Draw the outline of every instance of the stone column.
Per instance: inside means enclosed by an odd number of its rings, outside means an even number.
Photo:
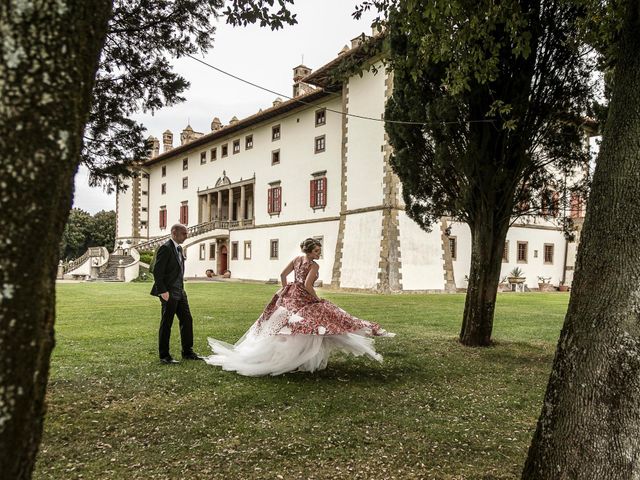
[[[239,218],[240,222],[243,222],[245,218],[245,186],[243,185],[241,186],[240,197],[240,213]]]
[[[212,194],[208,192],[207,197],[206,212],[206,222],[210,222],[212,219]]]
[[[222,191],[218,191],[217,194],[217,220],[221,222],[222,216]]]
[[[228,192],[228,197],[229,201],[228,206],[228,220],[231,221],[234,219],[232,218],[233,212],[233,189],[229,187]]]

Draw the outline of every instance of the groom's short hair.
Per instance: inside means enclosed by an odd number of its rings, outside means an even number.
[[[183,230],[181,229],[187,230],[187,228],[185,225],[178,223],[172,226],[170,231],[173,233],[178,230]]]

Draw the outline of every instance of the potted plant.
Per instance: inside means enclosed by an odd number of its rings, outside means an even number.
[[[519,267],[515,267],[509,274],[507,278],[508,282],[511,284],[517,284],[524,283],[527,277],[523,277],[523,272]]]
[[[499,282],[498,287],[498,291],[510,291],[510,287],[508,282],[507,281],[507,276],[504,276]]]
[[[561,282],[558,288],[559,291],[562,292],[568,292],[569,290],[569,285],[565,285],[564,282]]]
[[[551,281],[551,277],[544,277],[538,276],[538,283],[539,291],[545,292],[552,291],[553,291],[553,287],[550,282]]]

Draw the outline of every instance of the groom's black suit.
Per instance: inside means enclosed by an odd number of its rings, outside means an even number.
[[[154,284],[150,295],[158,296],[165,292],[169,292],[169,298],[166,302],[160,297],[162,314],[159,332],[159,355],[161,359],[170,357],[169,349],[171,329],[174,317],[177,313],[179,321],[182,350],[182,356],[193,354],[193,322],[183,281],[184,271],[184,258],[182,254],[182,249],[178,250],[171,239],[157,249],[155,264],[153,270]]]

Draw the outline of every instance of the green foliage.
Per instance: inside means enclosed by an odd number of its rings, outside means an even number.
[[[136,112],[152,112],[166,106],[171,106],[184,100],[183,94],[189,86],[189,82],[173,70],[170,59],[205,53],[213,46],[216,18],[223,15],[231,25],[244,25],[256,23],[276,29],[286,24],[296,24],[296,17],[286,8],[293,0],[234,0],[225,8],[225,0],[116,0],[94,87],[92,107],[85,133],[82,162],[90,168],[92,185],[103,184],[109,191],[116,185],[118,176],[130,175],[128,167],[133,162],[147,157],[149,147],[143,138],[145,127],[131,118]]]
[[[247,378],[198,362],[184,362],[170,369],[157,363],[157,333],[160,303],[148,294],[149,284],[82,284],[57,286],[56,348],[52,359],[47,418],[35,479],[89,478],[96,480],[119,478],[269,479],[282,478],[473,479],[518,479],[531,439],[568,300],[568,294],[499,294],[495,321],[497,345],[488,349],[465,349],[455,341],[464,295],[381,295],[319,292],[358,317],[378,322],[399,335],[392,339],[376,339],[376,347],[384,356],[384,363],[336,354],[331,358],[327,369],[316,374],[294,373],[276,377]],[[207,335],[234,343],[256,319],[278,286],[188,282],[186,286],[194,319],[195,351],[208,354]],[[172,336],[172,352],[179,356],[180,343],[176,320]]]
[[[590,99],[589,76],[594,67],[583,47],[579,19],[584,18],[584,8],[568,2],[525,1],[511,0],[498,3],[488,0],[478,2],[421,0],[407,2],[389,1],[365,2],[365,7],[387,8],[387,37],[386,58],[394,74],[394,93],[386,109],[387,129],[394,149],[393,166],[403,183],[403,192],[408,214],[426,229],[444,215],[469,223],[485,212],[492,212],[496,222],[503,222],[514,216],[542,211],[541,192],[579,187],[557,183],[558,172],[568,179],[589,161],[582,146],[583,133],[580,126]],[[569,202],[569,194],[559,200]],[[409,125],[393,121],[416,122]]]
[[[147,264],[151,264],[151,262],[154,256],[155,252],[154,250],[148,250],[144,251],[139,251],[140,257],[140,261]]]
[[[76,258],[85,253],[88,247],[99,246],[103,246],[112,252],[115,242],[116,216],[115,211],[101,211],[92,216],[88,213],[78,208],[73,208],[70,213],[68,220],[64,230],[60,247],[60,258],[67,260]]]

